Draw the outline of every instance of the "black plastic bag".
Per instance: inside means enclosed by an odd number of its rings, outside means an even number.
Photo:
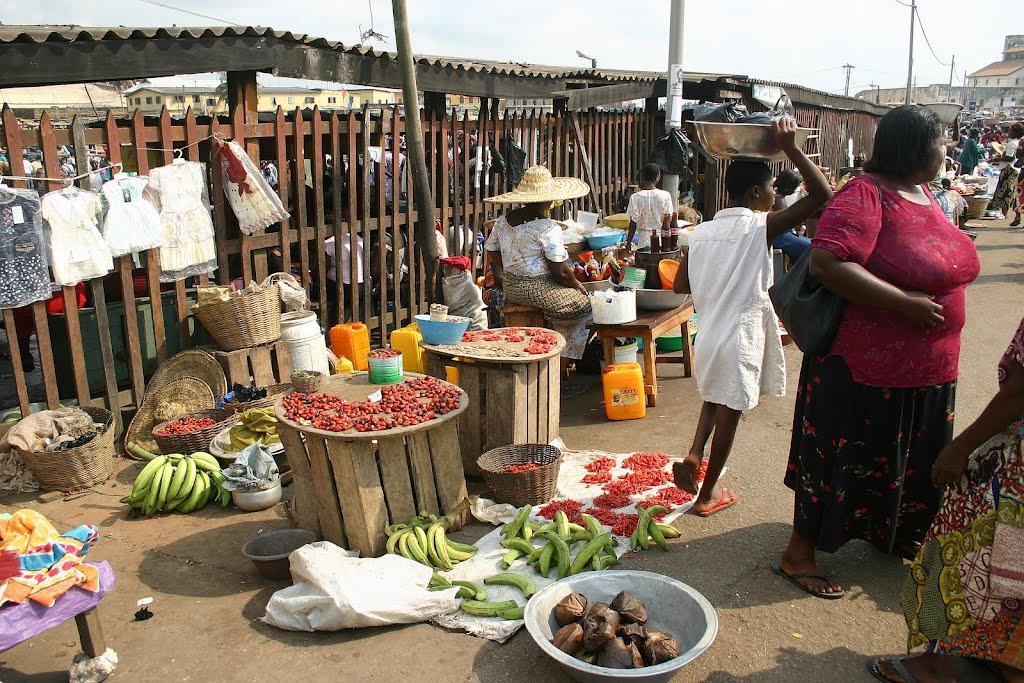
[[[491,161],[489,169],[489,173],[494,173],[504,175],[506,174],[506,166],[504,158],[495,145],[491,142],[489,149],[491,157]]]
[[[505,178],[509,186],[513,187],[518,185],[524,174],[526,167],[527,152],[516,143],[511,132],[507,132],[503,138],[500,145],[500,151],[505,163]]]
[[[744,117],[737,121],[737,123],[748,124],[771,125],[775,119],[782,115],[777,112],[759,112]]]
[[[700,122],[733,123],[737,122],[742,118],[748,115],[748,111],[745,105],[733,102],[718,104],[699,104],[694,106],[694,120]]]
[[[664,136],[656,142],[652,155],[652,162],[658,165],[663,174],[679,175],[687,170],[693,157],[691,142],[682,131],[677,129]]]

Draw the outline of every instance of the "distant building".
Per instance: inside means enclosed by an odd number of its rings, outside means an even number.
[[[25,119],[37,119],[45,109],[53,119],[70,119],[79,114],[91,117],[104,117],[110,109],[123,114],[125,104],[120,93],[109,84],[93,84],[75,84],[34,87],[0,88],[0,105],[6,104],[10,106],[16,116]]]

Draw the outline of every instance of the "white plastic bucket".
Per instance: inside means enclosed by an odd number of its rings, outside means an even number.
[[[636,295],[634,291],[629,289],[619,292],[610,291],[592,292],[589,296],[592,308],[593,322],[600,325],[610,325],[627,323],[636,319]]]
[[[315,312],[311,311],[298,311],[281,314],[281,341],[287,342],[294,370],[307,370],[320,372],[325,375],[329,374],[327,350],[324,335],[319,325]]]
[[[627,363],[637,363],[638,344],[634,342],[628,345],[615,347],[614,356],[616,366]]]

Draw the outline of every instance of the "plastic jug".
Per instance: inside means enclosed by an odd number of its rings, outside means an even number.
[[[390,337],[391,347],[401,352],[404,358],[404,368],[406,372],[424,373],[424,350],[418,345],[423,338],[416,324],[410,324],[405,327],[392,331]]]
[[[331,328],[330,339],[332,352],[337,356],[343,356],[351,361],[356,370],[363,371],[367,370],[368,366],[369,340],[369,332],[367,326],[358,322],[337,325]]]
[[[347,374],[356,371],[353,365],[345,356],[340,356],[334,366],[334,374]]]
[[[611,364],[604,369],[602,378],[606,415],[611,420],[622,420],[643,418],[646,414],[646,399],[644,382],[641,368],[638,363]]]
[[[457,367],[449,366],[445,366],[446,376],[446,381],[451,384],[458,385],[458,379],[459,375]]]

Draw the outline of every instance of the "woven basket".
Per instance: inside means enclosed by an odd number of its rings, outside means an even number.
[[[966,197],[967,207],[965,212],[965,216],[970,219],[974,219],[983,218],[992,198],[984,197]]]
[[[188,454],[199,451],[207,451],[211,442],[216,435],[234,423],[237,419],[234,414],[226,410],[218,409],[191,412],[187,417],[199,418],[208,417],[218,420],[215,424],[207,428],[180,435],[163,436],[158,433],[174,420],[156,425],[153,429],[153,436],[161,453],[165,454],[174,453]]]
[[[304,371],[307,372],[315,372],[315,375],[311,377],[291,377],[291,385],[297,392],[306,393],[314,393],[318,392],[323,380],[323,374],[315,371]]]
[[[528,504],[535,505],[549,501],[555,496],[557,489],[557,482],[561,458],[560,449],[544,444],[520,444],[500,447],[486,452],[478,458],[477,464],[482,471],[485,482],[492,492],[494,501],[520,506]],[[510,473],[506,471],[509,466],[533,463],[540,465],[538,469],[517,473]]]
[[[279,287],[276,284],[256,292],[245,293],[232,297],[226,301],[197,306],[192,309],[195,316],[223,351],[232,351],[266,344],[279,340],[281,332],[281,310]]]
[[[113,417],[110,412],[101,408],[89,406],[82,408],[95,422],[103,425],[103,431],[89,442],[79,447],[64,451],[44,452],[34,452],[17,449],[25,464],[32,472],[43,488],[47,490],[71,491],[90,487],[109,478],[112,472],[112,465],[114,453],[114,436]]]
[[[265,398],[239,403],[224,403],[224,408],[229,412],[235,414],[243,412],[252,409],[266,408],[273,405],[276,399],[282,394],[290,390],[293,385],[285,383],[273,385],[266,387],[267,395]]]

